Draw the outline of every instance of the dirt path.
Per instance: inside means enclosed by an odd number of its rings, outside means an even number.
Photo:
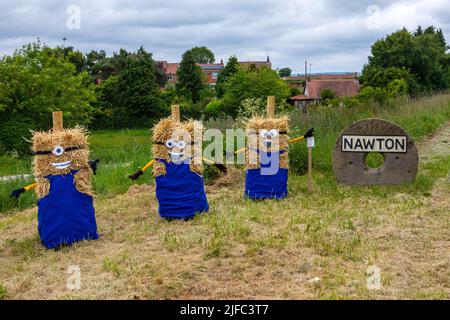
[[[433,161],[436,157],[445,156],[450,154],[450,122],[447,122],[431,136],[424,139],[418,144],[419,150],[420,160],[425,163],[428,162]]]

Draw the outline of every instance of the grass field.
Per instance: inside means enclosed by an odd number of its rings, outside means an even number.
[[[46,250],[41,246],[36,228],[36,209],[6,209],[0,220],[0,299],[26,298],[48,299],[95,298],[269,298],[311,298],[332,299],[355,298],[450,299],[450,196],[450,149],[450,96],[444,95],[422,100],[396,104],[390,108],[359,110],[314,110],[307,114],[294,114],[292,124],[295,132],[300,133],[310,126],[316,127],[314,193],[307,194],[305,177],[291,174],[289,178],[289,197],[281,201],[250,201],[243,198],[243,172],[237,168],[230,168],[229,175],[219,178],[206,187],[211,210],[188,222],[165,222],[159,218],[151,175],[146,175],[139,185],[131,185],[125,177],[149,159],[149,131],[143,130],[116,132],[94,132],[90,139],[93,158],[100,157],[102,162],[95,180],[97,220],[101,237],[98,241],[80,243],[57,252]],[[331,172],[331,152],[339,132],[348,124],[357,119],[375,116],[389,119],[403,126],[418,142],[420,157],[420,170],[413,184],[401,186],[351,187],[337,184]],[[70,290],[66,287],[69,265],[79,266],[81,273],[81,290]],[[366,285],[370,265],[381,269],[381,290],[369,290]],[[11,174],[26,173],[29,169],[27,162],[11,161],[6,165],[2,160],[2,173]],[[299,144],[291,149],[293,164],[303,165],[304,144]],[[9,192],[9,182],[1,185],[2,203]],[[21,200],[22,208],[32,205],[32,194],[29,201]]]

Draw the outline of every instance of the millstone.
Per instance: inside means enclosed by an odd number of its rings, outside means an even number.
[[[414,141],[407,133],[404,129],[390,122],[379,119],[365,119],[356,122],[346,128],[338,138],[333,154],[333,169],[338,182],[355,185],[394,184],[401,184],[413,182],[418,169],[418,152]],[[384,162],[382,166],[378,168],[369,168],[365,162],[367,155],[371,152],[378,152],[382,154],[384,158]]]

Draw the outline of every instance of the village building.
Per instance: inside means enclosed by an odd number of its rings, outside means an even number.
[[[217,82],[219,74],[225,66],[222,59],[220,63],[216,63],[198,64],[202,71],[205,77],[207,84],[211,86],[215,86]],[[167,77],[169,83],[176,84],[178,81],[177,74],[177,70],[180,63],[172,63],[165,61],[156,61],[160,63]],[[238,62],[241,68],[245,70],[252,68],[259,68],[266,67],[271,69],[272,67],[269,56],[263,61],[242,61]]]
[[[289,98],[290,103],[300,108],[304,108],[310,104],[317,104],[321,102],[321,94],[323,90],[328,89],[332,91],[337,98],[350,98],[355,96],[359,93],[360,89],[360,84],[358,79],[353,78],[351,79],[335,79],[331,80],[327,79],[319,79],[311,80],[307,81],[303,94],[297,95]]]

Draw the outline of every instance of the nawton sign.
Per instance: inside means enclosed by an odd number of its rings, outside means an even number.
[[[418,167],[418,153],[414,142],[408,134],[400,127],[387,121],[379,119],[364,119],[354,123],[344,130],[337,140],[333,155],[333,168],[338,182],[349,184],[363,185],[382,184],[397,184],[408,183],[414,180]],[[384,159],[384,163],[381,167],[374,169],[367,166],[365,162],[366,157],[371,152],[378,152],[382,154]]]

